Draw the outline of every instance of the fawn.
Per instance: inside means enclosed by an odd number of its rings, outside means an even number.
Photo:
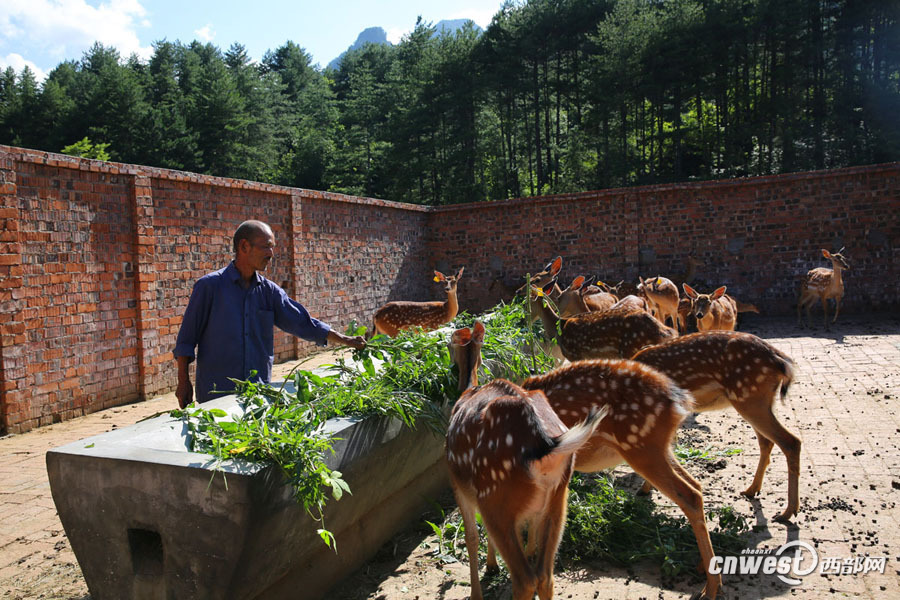
[[[579,275],[559,296],[557,301],[560,317],[565,318],[589,312],[597,312],[609,309],[618,301],[618,297],[599,286],[585,286],[585,277]]]
[[[525,390],[509,381],[497,379],[479,387],[477,378],[485,329],[476,321],[473,330],[459,329],[451,335],[450,354],[459,369],[459,388],[463,392],[452,411],[446,442],[446,454],[452,487],[464,522],[473,600],[481,600],[483,596],[478,575],[478,528],[474,513],[481,514],[488,536],[488,568],[497,568],[495,546],[509,569],[514,600],[531,600],[536,592],[542,600],[550,600],[553,595],[553,565],[565,522],[568,484],[572,474],[575,454],[593,434],[606,412],[594,409],[581,423],[568,428],[551,408],[542,392]],[[527,527],[528,549],[523,552],[521,533]],[[526,554],[535,556],[534,565],[529,562]]]
[[[683,288],[691,303],[690,313],[695,315],[698,331],[719,330],[735,330],[737,316],[737,305],[734,299],[726,294],[726,286],[719,287],[711,294],[700,294],[685,282]]]
[[[774,443],[779,446],[787,459],[789,481],[787,507],[775,520],[786,521],[798,513],[799,505],[798,486],[801,440],[781,424],[772,410],[777,392],[784,399],[793,380],[794,372],[793,361],[786,355],[758,337],[751,334],[731,331],[707,331],[687,335],[641,350],[632,358],[668,375],[680,386],[693,394],[697,413],[732,407],[754,428],[760,448],[760,458],[753,481],[743,494],[751,498],[759,493]]]
[[[642,347],[655,344],[669,338],[674,337],[675,333],[645,311],[624,309],[585,313],[563,320],[544,300],[544,292],[533,287],[530,299],[532,314],[539,314],[544,326],[544,334],[547,341],[555,339],[562,356],[570,361],[594,358],[607,358],[630,357]]]
[[[434,271],[436,282],[443,282],[447,297],[447,301],[422,302],[400,301],[389,302],[377,310],[373,318],[372,335],[380,333],[393,337],[397,337],[399,331],[416,327],[420,327],[426,330],[433,330],[454,319],[458,313],[457,290],[458,281],[463,276],[464,266],[455,275],[447,276],[438,271]]]
[[[641,283],[639,289],[644,295],[651,309],[652,314],[656,317],[665,325],[668,319],[671,319],[672,327],[677,329],[679,296],[678,289],[672,281],[664,277],[657,277],[645,280],[639,277]]]
[[[821,250],[823,256],[832,261],[832,269],[820,267],[810,270],[801,284],[800,291],[800,296],[797,307],[798,326],[802,326],[801,317],[801,308],[806,306],[807,321],[810,327],[812,326],[810,312],[817,299],[821,301],[823,306],[825,331],[829,330],[827,299],[835,299],[835,312],[832,323],[836,322],[839,312],[844,290],[841,271],[850,269],[848,261],[842,254],[844,247],[838,252],[833,254],[824,249]]]

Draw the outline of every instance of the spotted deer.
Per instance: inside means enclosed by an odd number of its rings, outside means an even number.
[[[578,275],[567,288],[562,291],[557,300],[560,317],[565,318],[589,312],[596,312],[608,309],[619,300],[616,296],[598,287],[585,285],[585,277]]]
[[[698,331],[721,330],[734,330],[737,318],[737,305],[734,299],[726,294],[726,286],[719,287],[711,294],[700,294],[689,285],[685,283],[683,287],[686,295],[691,301],[691,314],[695,315]]]
[[[559,351],[563,357],[571,361],[595,358],[609,358],[630,357],[642,347],[655,344],[675,336],[674,332],[645,311],[635,310],[609,310],[598,312],[589,312],[563,320],[545,301],[543,291],[533,287],[530,299],[532,312],[539,315],[543,324],[545,339],[550,342],[555,338]]]
[[[621,299],[629,295],[639,295],[638,285],[623,280],[618,282],[615,286],[610,286],[608,291]]]
[[[689,318],[692,313],[692,303],[689,297],[680,297],[677,309],[677,318],[678,320],[677,327],[679,334],[683,334],[687,332]]]
[[[773,446],[777,444],[787,458],[788,474],[788,507],[775,519],[785,522],[798,513],[799,506],[798,487],[801,440],[781,424],[773,412],[773,406],[779,390],[781,398],[785,398],[794,376],[794,363],[789,357],[763,340],[751,334],[731,331],[706,331],[687,335],[641,350],[632,358],[666,374],[680,386],[694,394],[694,411],[703,412],[732,407],[754,428],[760,448],[760,457],[753,481],[743,494],[752,498],[760,491]]]
[[[621,309],[628,310],[639,310],[650,313],[650,307],[645,298],[633,294],[629,294],[623,297],[612,306],[611,305],[610,310],[617,310]]]
[[[639,290],[642,291],[651,309],[652,314],[664,324],[670,319],[672,328],[677,328],[679,295],[677,287],[672,281],[664,277],[646,279],[640,278]]]
[[[434,271],[436,282],[442,282],[448,298],[443,302],[436,301],[430,302],[395,301],[387,303],[377,310],[373,318],[373,325],[372,334],[385,334],[391,337],[396,337],[399,331],[416,327],[420,327],[426,330],[433,330],[455,318],[458,312],[457,289],[458,280],[463,276],[464,266],[454,275],[446,276],[438,271]]]
[[[497,569],[495,547],[505,561],[510,574],[514,600],[532,600],[535,593],[543,600],[553,597],[553,565],[565,522],[568,486],[573,470],[575,453],[589,440],[606,413],[602,408],[592,411],[579,423],[568,428],[551,408],[543,392],[526,390],[506,380],[496,379],[479,387],[477,378],[485,329],[476,321],[473,330],[459,329],[451,335],[450,354],[459,369],[459,386],[462,394],[452,410],[446,443],[446,454],[452,488],[464,522],[473,600],[483,599],[478,573],[478,527],[474,514],[481,513],[488,539],[488,569]],[[526,527],[528,547],[523,551],[521,534]],[[527,555],[534,557],[533,565]]]
[[[706,524],[701,486],[679,463],[672,451],[673,439],[684,418],[693,410],[693,400],[690,394],[676,385],[670,378],[650,367],[630,360],[614,359],[596,359],[576,362],[543,375],[527,379],[521,386],[526,390],[543,392],[563,423],[573,426],[598,409],[606,408],[608,412],[589,442],[576,453],[575,470],[583,472],[596,472],[625,462],[676,504],[684,513],[691,525],[697,542],[706,575],[706,583],[701,595],[714,600],[721,585],[721,578],[708,572],[713,550]]]
[[[817,300],[821,300],[823,306],[825,331],[829,330],[828,311],[828,300],[832,298],[835,302],[835,312],[832,323],[836,322],[839,312],[844,290],[841,271],[850,269],[848,261],[842,254],[844,247],[838,252],[833,254],[824,249],[821,250],[823,256],[832,262],[832,269],[821,267],[810,270],[801,284],[800,291],[800,296],[797,307],[798,326],[802,326],[801,317],[801,310],[805,305],[808,325],[812,327],[810,311]]]

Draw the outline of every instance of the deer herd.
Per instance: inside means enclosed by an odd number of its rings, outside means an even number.
[[[732,408],[754,429],[760,448],[759,462],[749,486],[741,493],[751,498],[759,493],[774,445],[785,454],[788,470],[787,505],[775,519],[786,522],[798,513],[801,440],[780,423],[773,410],[776,397],[784,399],[793,380],[795,367],[789,357],[756,335],[735,331],[738,313],[759,310],[727,294],[725,285],[703,294],[689,284],[698,262],[690,259],[680,287],[665,276],[639,280],[638,285],[592,285],[581,275],[564,289],[557,283],[563,260],[559,256],[514,291],[526,295],[531,319],[543,322],[545,349],[558,360],[555,370],[516,383],[500,379],[477,385],[485,330],[481,323],[451,333],[449,352],[459,371],[460,397],[452,409],[446,443],[446,457],[453,491],[462,515],[471,574],[471,600],[483,599],[478,573],[478,530],[474,514],[481,514],[488,541],[487,569],[496,569],[498,550],[509,570],[514,600],[549,599],[553,597],[553,565],[565,522],[567,490],[573,471],[594,472],[625,463],[679,507],[690,523],[699,548],[706,582],[699,596],[715,599],[722,579],[708,571],[713,551],[705,519],[701,486],[677,461],[672,448],[677,429],[690,413]],[[404,328],[435,329],[452,320],[458,312],[457,287],[463,268],[453,277],[435,271],[435,281],[444,283],[447,299],[443,302],[390,302],[375,312],[373,332],[394,336]],[[801,283],[797,319],[819,299],[823,304],[828,329],[828,299],[834,299],[836,321],[843,292],[841,272],[850,268],[841,252],[821,252],[834,268],[813,268]],[[690,320],[696,324],[696,333],[686,333]]]

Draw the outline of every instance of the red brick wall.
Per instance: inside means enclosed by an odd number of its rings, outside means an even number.
[[[0,145],[0,395],[0,432],[15,432],[173,390],[176,378],[172,349],[194,281],[232,260],[232,233],[242,221],[255,217],[271,224],[278,244],[276,259],[265,275],[287,289],[315,315],[341,331],[353,320],[367,322],[376,306],[391,296],[421,298],[427,286],[413,271],[425,272],[425,209],[392,203],[130,165],[98,162]],[[278,361],[305,355],[313,346],[276,330],[275,351]]]
[[[426,246],[426,211],[423,207],[407,206],[373,200],[346,199],[337,203],[331,194],[305,192],[295,240],[297,251],[293,275],[298,284],[293,295],[314,314],[333,325],[341,324],[341,331],[352,320],[371,328],[371,319],[375,309],[390,300],[432,300]]]
[[[845,274],[845,311],[896,309],[900,230],[900,163],[771,177],[611,190],[449,207],[431,208],[129,165],[94,161],[0,146],[0,432],[21,432],[40,425],[173,390],[176,376],[171,353],[194,280],[232,260],[231,237],[239,222],[253,217],[268,221],[275,233],[279,250],[266,276],[281,284],[316,316],[342,330],[352,320],[368,325],[374,310],[388,299],[441,300],[444,293],[432,281],[432,268],[448,273],[467,268],[459,287],[461,309],[473,312],[493,305],[498,295],[487,291],[494,276],[518,284],[525,271],[535,272],[556,255],[564,256],[563,282],[585,273],[607,281],[683,273],[683,260],[690,252],[704,263],[695,276],[702,292],[724,283],[741,300],[757,304],[764,314],[793,314],[798,278],[813,266],[828,266],[818,250],[845,247],[853,269]],[[280,360],[305,355],[312,346],[277,331],[275,352]]]
[[[131,228],[130,177],[30,163],[17,168],[17,203],[20,215],[19,234],[21,282],[12,295],[20,304],[17,321],[22,322],[25,332],[19,348],[25,367],[15,419],[44,424],[82,414],[88,404],[97,409],[121,403],[121,397],[133,397],[137,389],[136,310]]]

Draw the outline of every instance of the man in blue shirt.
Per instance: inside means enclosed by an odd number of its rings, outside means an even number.
[[[275,239],[271,229],[265,222],[252,220],[242,223],[234,234],[233,243],[235,258],[227,267],[202,277],[195,284],[179,331],[174,352],[178,367],[177,399],[182,409],[193,401],[194,391],[190,381],[189,364],[196,358],[196,400],[202,403],[234,390],[234,384],[228,379],[248,380],[252,371],[256,371],[255,380],[269,383],[274,359],[274,326],[299,337],[323,346],[330,342],[360,349],[366,347],[362,336],[347,336],[332,330],[330,326],[311,317],[303,306],[289,298],[283,289],[260,274],[274,257]]]

